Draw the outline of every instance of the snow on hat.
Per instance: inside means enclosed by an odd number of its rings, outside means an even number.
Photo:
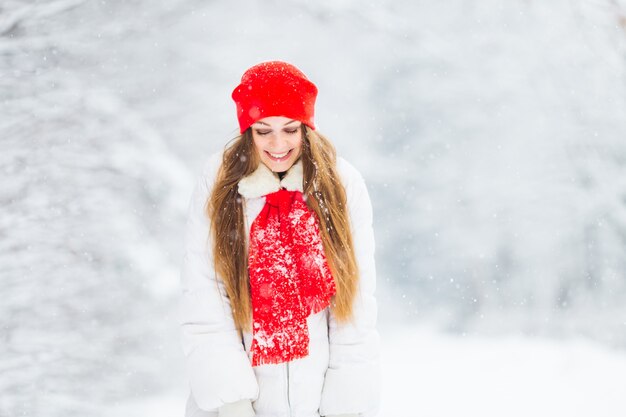
[[[316,86],[296,67],[283,61],[268,61],[257,64],[245,71],[241,79],[241,83],[234,89],[231,96],[237,106],[237,115],[241,134],[257,120],[271,116],[282,116],[297,120],[314,129],[314,106],[318,90]]]

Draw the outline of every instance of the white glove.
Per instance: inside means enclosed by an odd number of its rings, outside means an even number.
[[[219,417],[254,417],[255,413],[253,409],[251,404],[251,400],[247,399],[243,399],[236,402],[231,403],[227,403],[220,407],[218,412]]]
[[[359,415],[357,414],[342,414],[340,415],[328,415],[324,417],[359,417]]]

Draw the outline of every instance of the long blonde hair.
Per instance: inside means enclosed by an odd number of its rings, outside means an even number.
[[[301,159],[303,167],[303,192],[307,205],[317,214],[325,254],[336,285],[336,293],[331,302],[331,307],[336,318],[343,323],[351,319],[353,310],[353,303],[357,288],[358,268],[353,245],[346,194],[336,168],[336,149],[326,137],[302,124],[303,134]],[[224,151],[223,160],[206,207],[211,224],[211,236],[215,271],[224,284],[237,328],[242,330],[250,328],[251,308],[246,240],[243,199],[238,193],[238,181],[255,171],[260,161],[253,141],[251,129],[249,127],[243,134],[235,138]]]

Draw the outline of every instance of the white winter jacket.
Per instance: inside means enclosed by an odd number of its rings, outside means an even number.
[[[358,294],[355,301],[353,322],[338,324],[329,308],[308,318],[310,340],[308,356],[288,363],[251,366],[250,356],[251,334],[246,332],[242,336],[235,328],[229,301],[221,280],[217,278],[213,268],[209,232],[209,221],[205,214],[205,205],[221,162],[220,152],[208,159],[196,184],[189,206],[181,276],[182,298],[180,306],[180,321],[182,328],[182,347],[185,355],[190,386],[186,417],[218,417],[218,409],[229,403],[251,400],[256,417],[314,417],[347,414],[365,416],[377,415],[379,393],[379,339],[375,326],[376,320],[374,243],[371,202],[363,179],[359,172],[344,159],[338,157],[337,168],[346,192],[356,256],[360,273]],[[265,204],[265,195],[284,187],[289,190],[302,189],[302,166],[299,160],[281,180],[263,164],[251,175],[240,181],[239,192],[243,197],[247,231]]]

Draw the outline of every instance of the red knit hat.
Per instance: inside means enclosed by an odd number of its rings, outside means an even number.
[[[291,118],[302,122],[314,130],[314,106],[318,89],[299,69],[292,65],[281,61],[270,61],[260,63],[248,69],[243,75],[240,84],[232,91],[232,97],[236,104],[241,134],[256,121],[269,116],[282,116]]]

